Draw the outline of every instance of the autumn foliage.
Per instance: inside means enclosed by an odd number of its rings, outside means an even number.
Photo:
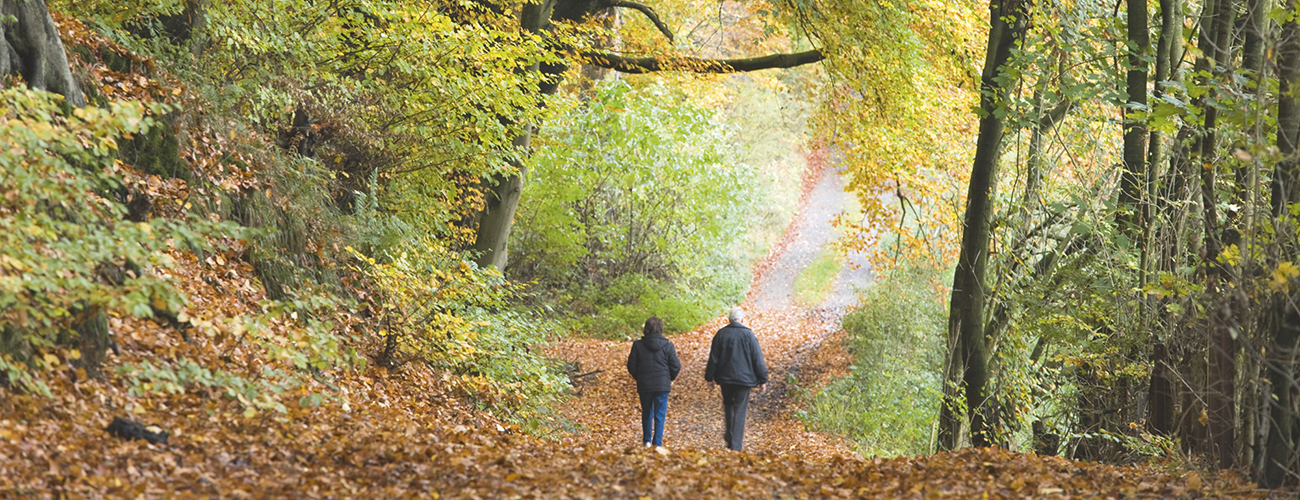
[[[825,387],[857,383],[855,363],[874,369],[894,363],[896,352],[863,353],[892,340],[925,345],[923,326],[863,343],[841,328],[842,309],[756,306],[754,285],[800,237],[772,205],[777,188],[709,197],[718,182],[759,183],[777,167],[724,164],[727,134],[708,115],[729,98],[710,81],[671,76],[617,88],[593,122],[575,121],[546,148],[550,199],[521,213],[544,220],[566,220],[579,208],[612,218],[609,206],[580,207],[580,202],[643,200],[672,228],[647,236],[646,247],[689,254],[644,274],[681,281],[584,314],[620,312],[620,327],[600,340],[564,331],[543,291],[560,297],[585,283],[575,276],[625,256],[612,244],[630,225],[591,230],[583,241],[565,232],[524,230],[544,276],[563,274],[568,283],[522,284],[474,263],[468,246],[493,176],[517,169],[528,151],[512,142],[521,130],[556,116],[536,92],[540,76],[523,68],[559,63],[565,46],[591,33],[559,29],[551,40],[515,29],[514,4],[280,0],[256,4],[157,0],[130,12],[114,1],[55,2],[57,26],[91,105],[78,109],[7,76],[0,91],[0,498],[917,498],[1268,497],[1236,474],[1203,472],[1174,459],[1117,466],[990,448],[887,458],[855,441],[854,430],[819,428],[813,408]],[[937,168],[963,150],[951,138],[968,130],[952,110],[971,98],[953,61],[971,21],[962,8],[921,1],[924,12],[826,10],[816,20],[898,27],[954,51],[883,68],[874,85],[940,85],[940,99],[927,103],[918,93],[872,102],[845,84],[851,73],[875,63],[851,48],[864,42],[846,35],[820,39],[852,63],[831,69],[817,122],[828,130],[897,111],[900,115],[796,153],[804,192],[847,153],[851,187],[863,196],[867,225],[895,220],[877,197],[889,187],[907,215],[910,203],[956,203],[946,188],[958,177]],[[719,303],[740,300],[747,285],[753,326],[773,367],[771,387],[752,402],[746,453],[722,450],[720,397],[701,377]],[[643,311],[680,305],[675,342],[685,367],[669,399],[667,449],[638,447],[635,385],[623,368],[630,340],[619,336]],[[767,49],[794,46],[797,12],[762,3],[724,6],[735,39],[689,38],[697,55],[725,56],[751,45]],[[900,224],[899,244],[874,255],[939,266],[953,250],[939,235],[954,222],[944,218]],[[562,200],[574,150],[608,163],[583,174],[592,196]],[[758,237],[707,255],[697,249],[750,224],[776,226],[773,246]],[[904,131],[931,118],[949,122],[923,141],[931,154],[907,158]],[[646,25],[628,28],[627,46],[653,55],[676,51]],[[655,133],[625,134],[583,149],[569,143],[608,129],[652,126]],[[663,11],[707,27],[711,16],[682,2],[664,2]],[[733,289],[661,300],[652,295],[705,286],[725,278]],[[604,181],[632,161],[644,161],[614,196]],[[675,187],[653,163],[684,155]],[[667,82],[689,106],[650,100]],[[206,15],[207,27],[184,33],[173,23]],[[907,451],[929,451],[920,432],[909,432]],[[687,203],[698,220],[692,226],[672,217]],[[887,324],[891,319],[858,313],[861,324]],[[957,17],[954,26],[936,24],[935,15]],[[750,88],[783,85],[757,77]],[[858,141],[877,132],[891,141]]]

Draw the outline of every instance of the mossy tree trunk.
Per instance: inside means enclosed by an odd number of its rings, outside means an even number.
[[[953,282],[948,330],[950,350],[948,376],[961,378],[949,381],[963,390],[971,441],[974,446],[988,446],[992,441],[986,430],[985,407],[986,385],[988,381],[988,355],[984,330],[985,274],[990,235],[990,217],[1005,124],[997,110],[1006,93],[1007,84],[999,83],[1012,49],[1023,36],[1026,28],[1026,1],[1013,0],[990,4],[990,30],[984,67],[982,72],[979,132],[967,194],[961,247]],[[942,406],[939,432],[941,449],[955,449],[960,429],[954,426],[959,422],[953,409],[958,406],[953,394],[948,396]]]
[[[0,74],[20,74],[31,88],[62,94],[69,104],[79,107],[86,105],[86,100],[70,69],[60,35],[49,12],[44,0],[0,0],[0,36],[4,46],[0,48]]]

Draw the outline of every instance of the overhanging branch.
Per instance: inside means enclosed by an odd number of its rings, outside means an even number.
[[[636,2],[624,0],[613,0],[608,4],[612,7],[617,7],[634,9],[639,11],[649,19],[670,41],[674,41],[674,36],[672,32],[664,22],[660,19],[655,11],[649,6]]]
[[[732,59],[708,59],[688,57],[668,58],[628,58],[613,54],[597,52],[586,52],[581,55],[590,64],[625,73],[632,73],[636,74],[665,71],[677,71],[701,73],[722,73],[745,72],[779,68],[789,68],[819,62],[825,59],[825,55],[818,49],[809,51],[789,54],[776,54],[752,58]]]

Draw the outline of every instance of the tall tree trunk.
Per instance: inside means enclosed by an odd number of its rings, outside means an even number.
[[[1117,215],[1118,228],[1133,241],[1143,232],[1137,227],[1147,223],[1141,215],[1147,211],[1139,205],[1143,202],[1144,180],[1146,169],[1146,141],[1147,129],[1145,123],[1122,116],[1124,120],[1123,147],[1123,161],[1124,169],[1121,180],[1120,201],[1120,211]],[[1121,110],[1123,116],[1147,106],[1147,94],[1148,66],[1144,59],[1150,48],[1150,41],[1146,0],[1127,0],[1127,6],[1129,54],[1128,58],[1129,68],[1126,79],[1128,98],[1128,106]]]
[[[1271,488],[1281,486],[1288,476],[1290,467],[1296,462],[1294,427],[1296,420],[1293,404],[1297,388],[1294,382],[1297,342],[1300,338],[1300,315],[1291,296],[1283,291],[1273,297],[1268,326],[1270,343],[1264,363],[1267,378],[1268,426],[1263,463],[1262,485]],[[1283,23],[1276,55],[1279,82],[1276,144],[1283,159],[1276,164],[1272,185],[1271,203],[1278,240],[1282,243],[1279,261],[1291,261],[1297,256],[1295,245],[1286,242],[1295,240],[1295,220],[1287,206],[1300,200],[1297,187],[1300,173],[1296,159],[1298,136],[1300,132],[1300,107],[1293,92],[1300,88],[1300,24],[1293,18]],[[1296,0],[1287,1],[1287,11],[1296,9]]]
[[[1249,122],[1246,128],[1246,144],[1251,151],[1268,144],[1264,131],[1269,99],[1268,84],[1269,69],[1264,66],[1265,38],[1270,22],[1265,13],[1276,0],[1246,0],[1242,33],[1242,69],[1246,78],[1254,84],[1254,89],[1243,89],[1254,94],[1255,101],[1246,118]],[[1241,451],[1238,455],[1240,463],[1246,471],[1256,467],[1255,459],[1260,456],[1261,440],[1257,436],[1265,414],[1260,410],[1261,384],[1258,360],[1252,356],[1243,356],[1237,369],[1244,374],[1236,406],[1241,409],[1237,412],[1239,424],[1238,435]],[[1250,234],[1249,226],[1257,224],[1260,213],[1258,196],[1260,172],[1260,161],[1256,158],[1249,158],[1236,165],[1234,201],[1230,209],[1224,239],[1225,245],[1241,245],[1243,238]],[[1249,317],[1258,312],[1247,306],[1236,308],[1239,312],[1234,320],[1242,324],[1254,323]],[[1242,276],[1244,270],[1259,267],[1252,259],[1243,259],[1231,276]]]
[[[1179,80],[1178,67],[1181,57],[1183,19],[1181,0],[1160,0],[1160,30],[1156,49],[1154,97],[1159,101],[1165,94],[1166,82]],[[1172,434],[1174,417],[1174,393],[1169,371],[1168,347],[1157,339],[1153,344],[1151,357],[1152,369],[1149,392],[1150,408],[1147,419],[1149,432],[1165,436]],[[1144,226],[1140,286],[1145,287],[1147,270],[1151,267],[1149,250],[1153,245],[1153,227],[1167,204],[1166,197],[1159,196],[1159,165],[1164,164],[1163,134],[1153,128],[1149,135],[1146,179],[1148,203],[1144,204],[1144,217],[1147,222]],[[1167,314],[1161,304],[1155,302],[1148,310],[1157,323],[1152,326],[1157,330],[1166,323]],[[1172,227],[1172,216],[1161,226],[1160,233],[1166,235],[1171,234],[1167,228]],[[1158,269],[1168,268],[1166,254],[1156,264]],[[1171,172],[1175,169],[1171,160]]]
[[[963,389],[972,445],[986,446],[992,441],[986,430],[984,399],[988,375],[987,348],[983,333],[984,283],[990,234],[991,194],[995,186],[1005,122],[995,113],[1007,91],[999,81],[1013,46],[1022,38],[1025,28],[1024,0],[1011,0],[990,4],[990,30],[984,67],[981,77],[981,96],[979,134],[968,189],[960,254],[953,281],[948,332],[950,346],[955,346],[951,363],[960,363],[960,384]],[[951,428],[955,419],[942,417],[940,436],[956,437],[958,429]],[[939,444],[947,449],[956,445],[954,441]],[[945,406],[951,408],[955,401],[945,401]]]
[[[522,193],[523,181],[527,174],[525,160],[533,131],[533,124],[523,124],[522,129],[512,141],[512,146],[516,149],[520,159],[512,163],[515,172],[494,175],[492,179],[495,184],[487,195],[486,206],[481,216],[472,250],[479,256],[475,259],[479,267],[494,267],[503,271],[507,265],[508,242],[515,213]],[[538,3],[525,3],[520,14],[521,29],[539,35],[548,23],[556,0],[544,0]],[[557,87],[544,80],[538,94],[544,95],[553,93]],[[534,62],[526,71],[537,72],[540,66]]]
[[[63,95],[68,103],[79,108],[87,103],[70,69],[60,35],[44,0],[0,0],[0,48],[0,74],[19,73],[31,88],[53,92]]]
[[[1222,270],[1217,260],[1222,248],[1218,210],[1218,197],[1216,189],[1217,125],[1217,109],[1210,105],[1203,106],[1205,130],[1201,145],[1201,160],[1206,166],[1201,169],[1202,206],[1204,217],[1203,235],[1205,254],[1203,264],[1206,271],[1206,290],[1211,297],[1222,304],[1207,315],[1208,331],[1211,337],[1208,346],[1209,373],[1207,402],[1208,428],[1212,453],[1222,469],[1236,466],[1235,388],[1236,370],[1235,362],[1236,344],[1227,323],[1233,314],[1228,300],[1219,294]],[[1233,14],[1235,10],[1235,0],[1218,0],[1211,14],[1210,30],[1203,39],[1211,43],[1202,47],[1212,72],[1219,76],[1229,61]]]

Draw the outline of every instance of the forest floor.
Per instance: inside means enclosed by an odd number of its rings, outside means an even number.
[[[760,266],[747,306],[770,367],[772,384],[752,401],[744,453],[722,449],[720,395],[707,389],[701,373],[712,333],[721,325],[721,318],[692,332],[673,337],[684,366],[670,399],[665,450],[641,448],[635,387],[624,366],[629,342],[570,340],[551,345],[550,354],[602,372],[580,379],[561,412],[575,427],[535,438],[478,410],[439,381],[438,374],[414,365],[394,372],[377,367],[341,374],[332,381],[348,403],[246,415],[241,403],[204,390],[143,394],[131,391],[120,376],[96,381],[75,370],[49,380],[53,398],[0,391],[0,498],[922,498],[1266,498],[1270,494],[1231,474],[1215,476],[1172,466],[1113,466],[993,449],[970,449],[917,457],[863,459],[842,439],[808,430],[794,415],[800,405],[792,381],[802,390],[813,390],[848,366],[838,322],[844,306],[800,308],[788,300],[793,266],[806,265],[810,253],[801,250],[831,236],[823,217],[836,211],[811,208],[843,196],[830,172],[807,180],[801,216]],[[249,286],[250,267],[244,263],[207,263],[179,254],[176,272],[198,309],[228,309],[231,315],[260,300],[260,291]],[[117,318],[112,321],[123,351],[112,363],[182,356],[206,366],[223,366],[227,351],[210,339],[183,340],[177,332],[148,320]],[[167,444],[120,440],[104,430],[118,415],[153,424],[172,432]],[[847,286],[842,283],[826,302],[843,301]],[[866,270],[856,269],[840,278],[861,281]],[[234,295],[213,292],[214,286],[241,291]]]
[[[760,266],[746,305],[770,366],[772,382],[767,392],[754,397],[744,453],[721,448],[721,404],[717,392],[706,389],[701,373],[710,338],[722,319],[673,338],[685,366],[671,397],[665,450],[641,448],[635,386],[623,367],[630,343],[586,339],[557,342],[547,352],[600,373],[578,379],[574,396],[559,409],[573,428],[534,437],[478,408],[426,366],[414,362],[392,370],[375,366],[330,374],[276,397],[289,403],[279,410],[260,409],[209,379],[169,389],[134,386],[121,371],[127,364],[192,362],[194,377],[213,378],[217,370],[253,376],[275,363],[251,354],[237,334],[185,335],[172,326],[128,316],[109,319],[121,351],[107,358],[104,377],[96,379],[74,365],[80,353],[60,348],[44,353],[49,397],[0,387],[0,499],[13,498],[1066,498],[1267,498],[1270,494],[1231,474],[1213,475],[1174,466],[1113,466],[993,449],[969,449],[918,457],[864,459],[841,439],[812,431],[796,418],[802,391],[814,390],[849,365],[838,318],[855,300],[851,284],[867,282],[870,271],[860,267],[845,271],[820,307],[802,307],[789,300],[795,277],[835,234],[827,222],[848,203],[835,171],[809,171],[798,217]],[[176,250],[171,275],[190,302],[191,318],[233,318],[258,312],[265,297],[251,266],[233,250],[201,257]],[[131,178],[160,206],[179,206],[190,194],[183,182],[134,174]],[[171,432],[166,443],[119,439],[105,430],[116,417],[126,417]],[[161,84],[137,75],[127,79],[99,74],[103,90],[121,98]],[[84,26],[61,19],[66,41],[88,46],[98,43]],[[277,335],[292,335],[285,319],[275,318],[265,327]],[[204,144],[224,137],[206,129],[189,131]],[[315,392],[330,396],[318,404],[291,402]],[[358,324],[337,310],[334,320],[348,329]]]
[[[541,490],[580,497],[677,498],[744,497],[773,498],[1032,498],[1164,498],[1265,497],[1267,493],[1231,474],[1206,480],[1201,473],[1166,467],[1116,467],[993,449],[972,449],[912,458],[864,459],[844,439],[809,429],[796,415],[801,403],[798,395],[817,390],[834,377],[845,375],[850,361],[839,319],[857,305],[857,287],[867,285],[872,275],[862,256],[849,254],[828,296],[820,304],[800,306],[794,298],[795,282],[801,271],[839,236],[831,220],[854,207],[852,195],[843,191],[842,173],[833,167],[809,172],[798,212],[781,240],[758,266],[745,305],[749,325],[759,337],[771,374],[767,392],[753,394],[743,454],[725,450],[720,392],[704,383],[703,374],[712,335],[727,321],[721,316],[691,332],[671,337],[684,367],[670,394],[663,451],[640,450],[641,433],[635,383],[624,368],[630,341],[572,339],[550,346],[549,355],[580,363],[582,372],[597,372],[574,383],[577,395],[562,413],[583,429],[569,439],[582,449],[603,448],[612,462],[622,464],[623,477],[602,476],[594,485],[582,480]]]
[[[342,397],[315,408],[289,405],[282,411],[248,412],[243,403],[207,389],[139,393],[120,376],[97,380],[71,368],[48,380],[52,398],[0,389],[0,498],[899,498],[1266,498],[1270,494],[1231,474],[1214,475],[1168,466],[1110,466],[994,449],[969,449],[926,456],[866,460],[840,439],[808,430],[794,415],[799,403],[791,382],[810,390],[844,369],[848,361],[837,325],[841,308],[799,308],[788,301],[789,266],[799,265],[803,238],[821,234],[816,222],[793,223],[785,239],[759,267],[749,321],[764,347],[774,382],[753,400],[744,453],[721,448],[721,406],[717,392],[706,389],[701,373],[708,343],[722,319],[673,338],[685,366],[670,400],[665,450],[639,447],[639,418],[633,382],[624,369],[627,341],[571,340],[550,346],[550,354],[602,372],[578,380],[577,394],[560,409],[575,428],[535,438],[483,412],[441,383],[438,374],[416,364],[392,371],[377,367],[338,374],[331,382]],[[178,253],[175,272],[196,311],[246,312],[262,298],[249,264]],[[185,358],[214,369],[241,359],[240,349],[227,350],[218,338],[195,337],[188,341],[172,328],[126,316],[111,320],[123,352],[110,358],[111,365],[161,358]],[[106,425],[122,415],[170,431],[167,443],[122,440],[105,432]],[[807,205],[838,194],[812,177],[801,214],[821,213]]]

